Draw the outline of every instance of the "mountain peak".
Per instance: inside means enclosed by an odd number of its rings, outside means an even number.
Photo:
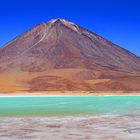
[[[75,24],[71,22],[62,18],[55,18],[57,19],[53,19],[49,20],[49,23],[54,23],[59,21],[63,23]]]
[[[50,24],[59,23],[59,22],[68,27],[77,32],[79,32],[79,27],[75,24],[74,23],[69,21],[62,18],[58,18],[56,19],[52,19],[49,21],[47,22]]]

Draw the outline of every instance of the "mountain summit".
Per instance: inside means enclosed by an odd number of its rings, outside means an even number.
[[[118,46],[98,35],[90,31],[71,22],[67,21],[63,19],[53,19],[46,23],[44,22],[40,24],[28,31],[19,36],[4,46],[0,51],[0,73],[2,75],[0,78],[1,82],[3,75],[7,81],[10,77],[12,84],[9,88],[10,91],[22,91],[36,91],[57,90],[63,91],[68,90],[97,91],[136,91],[140,90],[139,86],[140,84],[140,58],[126,50]],[[4,81],[0,85],[0,91],[7,91],[9,84],[2,84]]]

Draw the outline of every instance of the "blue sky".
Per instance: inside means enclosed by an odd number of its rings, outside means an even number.
[[[2,46],[16,36],[29,29],[35,25],[43,21],[47,21],[53,18],[64,18],[88,29],[102,36],[126,49],[139,56],[140,56],[140,0],[1,0],[0,3],[0,46]]]

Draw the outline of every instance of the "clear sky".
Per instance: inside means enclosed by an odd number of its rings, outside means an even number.
[[[2,46],[16,36],[25,31],[29,29],[35,25],[43,21],[47,21],[53,18],[63,18],[73,22],[90,30],[102,36],[126,49],[139,56],[140,56],[140,0],[0,0],[0,46]]]

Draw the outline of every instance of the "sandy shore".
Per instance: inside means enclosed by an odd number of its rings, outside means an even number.
[[[29,117],[13,118],[0,118],[0,139],[3,140],[139,140],[140,138],[140,116],[84,116],[75,117]]]
[[[125,92],[121,91],[117,92],[99,92],[83,91],[47,91],[43,92],[18,92],[0,93],[0,97],[5,96],[140,96],[140,92]]]

